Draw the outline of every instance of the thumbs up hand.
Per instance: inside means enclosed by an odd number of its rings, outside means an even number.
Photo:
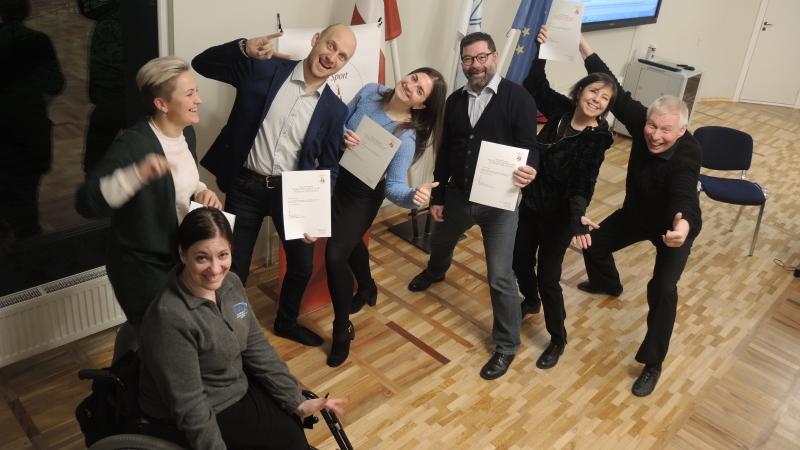
[[[673,219],[671,230],[666,231],[665,235],[662,235],[662,239],[665,245],[669,247],[681,247],[684,243],[690,231],[690,227],[689,222],[682,218],[682,212],[677,212]]]
[[[439,182],[434,181],[434,182],[422,184],[416,187],[413,199],[413,203],[418,207],[425,205],[430,200],[431,190],[439,185]]]

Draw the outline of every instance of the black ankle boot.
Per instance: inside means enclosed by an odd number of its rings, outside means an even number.
[[[375,306],[377,299],[377,286],[371,278],[368,285],[363,287],[359,286],[359,289],[353,297],[351,305],[350,313],[354,314],[360,311],[366,303],[370,306]]]
[[[342,364],[348,358],[351,341],[355,339],[355,331],[352,323],[349,321],[347,327],[342,330],[338,330],[334,328],[332,336],[332,343],[330,352],[326,363],[331,367],[336,367]]]

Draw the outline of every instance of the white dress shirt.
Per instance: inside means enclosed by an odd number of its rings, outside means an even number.
[[[304,79],[303,68],[304,60],[296,64],[291,74],[280,87],[255,138],[253,145],[245,163],[245,167],[262,175],[279,175],[283,172],[296,170],[299,153],[312,116],[326,83],[324,83],[316,90],[310,93],[306,93],[306,83]]]
[[[469,82],[463,87],[469,96],[468,111],[471,125],[473,128],[481,116],[485,108],[493,97],[497,92],[501,77],[500,75],[495,74],[488,84],[479,92],[472,91],[469,87]]]

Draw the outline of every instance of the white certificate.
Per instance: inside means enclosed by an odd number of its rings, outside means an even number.
[[[340,160],[340,166],[346,169],[364,183],[374,189],[381,180],[385,171],[399,147],[401,143],[400,139],[393,135],[368,117],[364,116],[355,132],[359,136],[360,144],[352,149],[347,149]]]
[[[539,58],[550,60],[577,63],[582,61],[579,51],[579,43],[584,7],[583,3],[578,3],[559,0],[554,0],[547,19],[548,35],[547,41],[540,45]]]
[[[285,240],[303,238],[305,233],[313,237],[331,237],[331,179],[329,170],[283,171],[281,175],[282,185],[282,200]]]
[[[236,216],[230,212],[221,211],[228,221],[232,231],[234,227]],[[189,212],[202,207],[206,206],[190,200]]]
[[[526,164],[529,150],[490,142],[482,141],[471,190],[469,201],[506,210],[514,211],[518,204],[520,189],[513,184],[513,172],[519,167]]]

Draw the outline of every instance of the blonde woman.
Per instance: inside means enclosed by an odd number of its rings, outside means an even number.
[[[147,112],[147,116],[117,137],[106,154],[87,175],[76,196],[76,208],[82,216],[92,218],[111,217],[111,224],[106,266],[108,275],[118,300],[130,324],[125,331],[129,332],[136,329],[148,305],[166,280],[168,272],[178,262],[176,239],[178,224],[187,213],[191,199],[205,205],[219,208],[221,204],[216,195],[199,180],[195,151],[196,139],[192,125],[199,123],[198,108],[201,102],[196,81],[187,63],[176,57],[159,57],[148,62],[139,70],[136,80]],[[123,339],[121,335],[117,340],[118,346]]]

